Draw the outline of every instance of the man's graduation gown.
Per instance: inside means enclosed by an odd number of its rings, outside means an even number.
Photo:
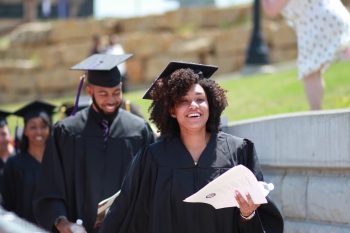
[[[254,147],[253,143],[248,140],[235,137],[229,134],[212,132],[210,141],[200,157],[196,166],[191,156],[179,137],[167,138],[163,140],[142,148],[129,167],[124,179],[121,192],[112,205],[100,229],[99,233],[179,233],[191,233],[195,232],[206,233],[233,233],[244,232],[257,233],[262,232],[261,223],[267,233],[279,233],[283,231],[283,220],[276,206],[269,200],[269,204],[264,204],[259,207],[256,215],[250,221],[241,222],[238,207],[215,209],[210,205],[202,203],[189,203],[183,202],[184,199],[198,191],[207,184],[234,166],[241,164],[249,168],[259,180],[263,180],[263,176]]]
[[[116,117],[110,125],[108,138],[105,151],[101,125],[102,117],[90,107],[77,113],[75,117],[70,117],[56,123],[53,128],[46,147],[39,176],[34,202],[34,212],[40,225],[46,229],[51,230],[57,217],[66,216],[70,222],[74,222],[78,219],[82,219],[84,226],[89,233],[98,232],[93,228],[96,220],[98,203],[111,196],[119,190],[128,165],[142,146],[154,142],[154,136],[149,124],[143,119],[120,108]]]

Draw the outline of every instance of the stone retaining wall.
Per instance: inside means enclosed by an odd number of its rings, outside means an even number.
[[[0,38],[0,103],[5,103],[36,98],[45,98],[56,96],[69,95],[77,89],[81,72],[77,71],[69,71],[69,68],[87,57],[92,44],[92,36],[99,33],[107,38],[109,35],[117,33],[126,53],[135,54],[132,58],[127,61],[127,67],[130,85],[150,84],[171,60],[176,60],[211,64],[219,66],[218,74],[233,72],[242,69],[246,56],[246,50],[249,44],[252,30],[252,5],[247,5],[219,9],[211,7],[205,8],[187,8],[169,12],[162,15],[155,15],[126,19],[107,19],[103,20],[85,19],[72,19],[61,21],[35,22],[21,25],[5,38]],[[281,17],[272,20],[263,17],[262,24],[264,39],[270,50],[270,58],[272,63],[295,59],[297,55],[295,32],[286,23]],[[18,65],[24,62],[27,66]]]
[[[329,111],[310,112],[281,115],[231,123],[227,130],[231,134],[252,140],[255,144],[258,156],[264,172],[264,177],[267,182],[275,183],[275,190],[270,193],[284,216],[285,222],[285,233],[303,233],[308,232],[341,233],[350,232],[350,143],[350,110],[333,110]]]

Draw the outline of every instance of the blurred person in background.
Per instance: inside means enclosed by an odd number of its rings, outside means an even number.
[[[37,100],[26,105],[13,113],[16,115],[24,119],[24,128],[20,143],[20,152],[8,160],[4,169],[3,180],[3,186],[1,191],[3,198],[3,206],[7,211],[12,211],[20,217],[36,224],[36,220],[33,211],[32,201],[37,182],[38,173],[43,156],[46,141],[49,135],[51,124],[51,118],[55,106],[46,102]]]
[[[1,193],[2,181],[3,171],[6,163],[10,157],[12,157],[15,153],[14,147],[12,143],[12,139],[6,118],[7,117],[12,114],[9,112],[0,110],[0,191]],[[0,206],[2,203],[2,199],[0,195]]]
[[[94,54],[98,54],[105,53],[106,49],[105,51],[105,45],[103,43],[102,36],[99,34],[95,34],[92,39],[93,43],[93,44],[90,50],[89,51],[88,56],[90,56]]]
[[[303,81],[306,94],[310,108],[310,110],[318,110],[322,109],[322,102],[325,86],[322,75],[328,66],[339,57],[344,56],[345,52],[350,46],[350,15],[348,11],[344,6],[340,0],[261,0],[262,6],[264,11],[268,17],[274,17],[281,13],[294,27],[298,40],[298,79]]]
[[[106,49],[106,54],[117,55],[121,55],[125,54],[124,50],[122,46],[119,42],[119,36],[115,34],[114,34],[109,37],[109,44]],[[123,82],[122,91],[124,93],[126,93],[127,89],[127,72],[126,63],[124,62],[120,64],[119,63],[118,68],[122,77],[122,84]]]

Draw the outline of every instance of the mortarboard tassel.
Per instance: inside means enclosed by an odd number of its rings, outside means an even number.
[[[73,112],[72,110],[71,116],[74,116],[78,110],[78,106],[80,94],[82,89],[85,78],[88,70],[93,68],[101,64],[103,62],[101,61],[98,62],[91,66],[86,70],[84,74],[81,78],[76,97]]]
[[[84,74],[81,78],[80,83],[78,89],[78,90],[75,101],[74,108],[71,114],[71,116],[74,116],[76,113],[78,109],[78,105],[79,101],[80,93],[82,89],[86,74],[85,72]]]

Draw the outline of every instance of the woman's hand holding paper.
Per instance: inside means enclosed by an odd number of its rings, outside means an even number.
[[[247,217],[251,215],[260,205],[261,204],[255,205],[251,198],[250,194],[248,193],[245,194],[246,198],[246,200],[239,191],[236,190],[235,193],[235,198],[239,205],[241,215]]]

